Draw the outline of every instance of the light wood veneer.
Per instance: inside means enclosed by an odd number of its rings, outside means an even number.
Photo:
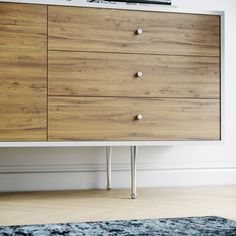
[[[205,98],[219,98],[220,81],[219,60],[217,57],[201,57],[179,56],[146,55],[128,54],[98,53],[55,51],[49,52],[49,95],[84,96],[109,96],[144,97],[172,97]],[[136,73],[140,71],[144,73],[142,77],[137,77]]]
[[[128,141],[191,140],[221,140],[221,134],[221,93],[220,70],[221,66],[220,55],[220,16],[209,15],[105,9],[27,4],[0,3],[0,141]],[[139,71],[143,72],[142,78],[134,75]],[[139,114],[143,115],[142,121],[134,118]],[[136,33],[137,28],[144,31],[140,34]]]
[[[47,44],[47,7],[42,5],[20,4],[14,4],[0,3],[0,141],[46,141],[46,118],[47,108],[46,104],[47,98]]]
[[[49,12],[48,18],[49,29],[49,50],[97,51],[106,52],[157,54],[186,55],[215,56],[220,56],[220,16],[206,15],[171,13],[136,11],[88,8],[67,7],[55,6],[49,6],[48,10]],[[134,32],[139,28],[143,29],[143,33],[138,35]]]
[[[49,141],[76,140],[84,141],[89,140],[97,141],[108,140],[201,140],[219,140],[220,136],[219,119],[220,119],[219,106],[219,99],[160,99],[154,98],[150,99],[138,98],[128,98],[76,97],[49,97],[49,124],[48,137]],[[139,114],[143,114],[143,120],[137,120],[136,117]]]

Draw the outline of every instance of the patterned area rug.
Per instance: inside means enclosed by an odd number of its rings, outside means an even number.
[[[110,221],[96,222],[78,223],[56,224],[35,225],[21,226],[8,226],[0,227],[0,236],[7,236],[9,235],[14,236],[52,236],[62,235],[71,236],[117,236],[132,236],[136,235],[145,236],[182,236],[186,235],[191,236],[213,236],[217,235],[222,236],[236,236],[236,222],[222,218],[216,217],[194,217],[190,218],[157,219],[122,221]]]

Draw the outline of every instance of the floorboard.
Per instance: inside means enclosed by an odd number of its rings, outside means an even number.
[[[140,219],[147,218],[183,217],[194,216],[218,216],[225,217],[229,219],[236,220],[236,186],[227,186],[223,187],[202,187],[166,188],[138,189],[138,198],[134,200],[129,199],[130,189],[115,189],[110,191],[102,190],[61,191],[43,192],[7,193],[0,193],[0,225],[12,225],[33,224],[56,223],[90,221],[113,220]]]

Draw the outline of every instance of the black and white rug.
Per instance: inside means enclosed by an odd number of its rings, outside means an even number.
[[[218,217],[212,217],[207,217],[176,218],[168,219],[151,219],[141,220],[119,221],[107,221],[95,222],[77,223],[55,224],[34,225],[18,226],[6,226],[0,227],[0,236],[6,236],[10,235],[13,236],[58,236],[60,235],[71,236],[132,236],[136,235],[143,236],[193,236],[236,236],[236,222]]]

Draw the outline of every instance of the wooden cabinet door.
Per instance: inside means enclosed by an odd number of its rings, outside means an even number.
[[[47,90],[46,86],[47,82],[47,33],[47,6],[40,5],[24,4],[0,3],[0,141],[41,141],[46,140],[46,112]]]

